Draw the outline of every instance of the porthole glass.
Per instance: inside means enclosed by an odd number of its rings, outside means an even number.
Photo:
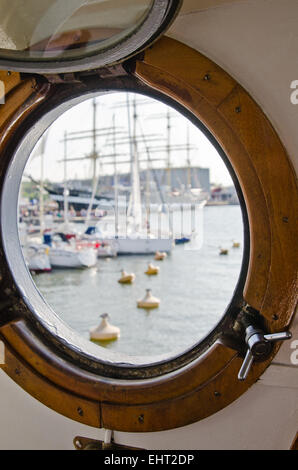
[[[93,0],[52,1],[37,2],[33,0],[20,1],[12,0],[0,0],[0,60],[14,70],[45,72],[59,69],[63,72],[70,70],[79,70],[111,64],[127,57],[141,48],[166,27],[180,4],[180,1],[164,0]]]
[[[171,107],[151,98],[129,93],[114,93],[87,100],[71,109],[56,120],[36,145],[24,170],[19,199],[19,235],[25,261],[37,288],[49,306],[64,323],[101,353],[125,353],[134,364],[141,358],[172,357],[200,343],[220,322],[233,296],[242,266],[244,241],[242,215],[237,192],[229,173],[217,150],[197,126]],[[96,328],[107,324],[115,328],[108,329]]]

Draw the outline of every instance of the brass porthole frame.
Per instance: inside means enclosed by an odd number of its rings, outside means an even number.
[[[266,116],[245,90],[230,76],[210,60],[198,52],[172,39],[162,38],[139,57],[124,64],[124,69],[141,82],[178,103],[203,122],[228,155],[241,187],[248,213],[250,232],[250,249],[249,267],[244,290],[244,299],[262,318],[268,331],[277,332],[288,328],[294,316],[296,300],[296,262],[291,251],[296,239],[297,189],[295,175],[286,152],[278,136]],[[54,354],[51,346],[39,335],[34,324],[26,316],[26,305],[18,289],[11,289],[11,277],[2,248],[0,254],[1,286],[0,337],[5,343],[5,363],[2,368],[14,381],[47,406],[72,419],[91,426],[130,432],[149,432],[175,428],[189,424],[210,416],[230,404],[247,390],[260,376],[269,365],[279,346],[275,346],[270,358],[266,361],[254,364],[246,382],[239,382],[237,376],[242,360],[241,354],[227,342],[219,340],[193,361],[167,374],[149,379],[123,380],[100,376],[76,366],[63,354]],[[17,73],[0,72],[0,78],[5,84],[7,100],[0,111],[0,154],[8,154],[15,134],[28,117],[54,97],[56,87],[46,77],[42,80],[32,76],[21,76]],[[0,171],[2,175],[7,169],[7,162],[0,160]]]

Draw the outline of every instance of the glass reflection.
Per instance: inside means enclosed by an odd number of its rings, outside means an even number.
[[[95,49],[100,50],[105,49],[114,45],[139,28],[142,23],[147,16],[154,2],[150,0],[103,0],[74,0],[70,2],[66,0],[48,0],[41,2],[34,0],[0,0],[0,10],[1,14],[0,27],[0,51],[9,51],[19,58],[47,59],[56,57],[71,58],[90,52]]]

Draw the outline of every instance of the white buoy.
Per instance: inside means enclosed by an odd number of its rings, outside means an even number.
[[[126,284],[130,284],[134,282],[135,278],[136,277],[134,273],[126,273],[123,269],[121,272],[121,277],[118,281],[119,283]]]
[[[144,298],[144,299],[138,301],[137,303],[137,307],[140,308],[147,309],[151,309],[158,308],[160,304],[160,299],[157,298],[152,295],[151,290],[152,289],[146,289],[146,294]]]
[[[157,251],[155,254],[155,258],[153,259],[158,260],[163,260],[167,257],[167,253],[163,252],[161,252]]]
[[[149,262],[147,270],[145,273],[145,274],[150,275],[157,275],[159,272],[160,268],[158,266],[154,266],[151,262],[150,264]]]
[[[111,325],[108,321],[109,317],[107,313],[105,313],[101,315],[102,320],[99,326],[95,327],[94,329],[90,330],[90,339],[96,341],[109,341],[118,339],[120,336],[120,330],[118,327]]]

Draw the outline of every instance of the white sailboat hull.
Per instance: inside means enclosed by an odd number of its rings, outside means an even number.
[[[154,254],[156,251],[169,252],[172,250],[173,239],[165,239],[135,238],[120,238],[116,240],[116,247],[118,255],[129,254]]]
[[[51,248],[49,257],[52,267],[59,268],[80,268],[91,267],[95,265],[97,260],[96,251],[92,249],[88,250],[77,251],[67,250],[56,248]]]
[[[43,245],[36,244],[32,244],[24,248],[24,254],[27,266],[30,271],[38,273],[43,272],[47,272],[51,271],[51,266],[48,252],[48,248]]]
[[[31,257],[27,262],[29,270],[35,272],[50,272],[51,270],[51,266],[49,258],[50,257],[46,254],[38,254],[36,255]]]

